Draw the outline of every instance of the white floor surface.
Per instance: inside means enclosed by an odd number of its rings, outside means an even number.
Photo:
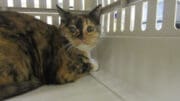
[[[13,98],[6,100],[7,101],[121,101],[119,97],[115,94],[112,92],[107,88],[96,80],[91,76],[87,76],[87,77],[82,78],[74,83],[64,85],[52,86],[46,86],[40,87],[40,88],[30,92]]]

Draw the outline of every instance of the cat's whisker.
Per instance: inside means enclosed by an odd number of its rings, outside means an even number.
[[[69,52],[70,54],[72,47],[73,46],[69,46],[67,50],[67,52]]]
[[[65,49],[68,53],[69,51],[72,47],[72,45],[73,44],[69,43],[67,44],[62,48]]]
[[[71,47],[71,43],[69,43],[63,47],[65,49],[69,47],[70,45]]]

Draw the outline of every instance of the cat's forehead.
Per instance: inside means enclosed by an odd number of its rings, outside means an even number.
[[[85,22],[87,24],[91,23],[91,22],[90,18],[86,15],[73,15],[70,20],[71,25],[72,24],[75,24],[81,22]]]

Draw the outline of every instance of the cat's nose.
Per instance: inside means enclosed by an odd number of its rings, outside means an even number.
[[[83,39],[83,35],[84,34],[80,33],[79,34],[77,37],[81,40]]]
[[[85,64],[84,64],[82,69],[82,73],[90,72],[92,68],[91,65],[92,64],[87,63]]]

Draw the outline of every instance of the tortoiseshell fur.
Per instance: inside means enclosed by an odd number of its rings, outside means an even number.
[[[72,45],[71,39],[68,39],[69,36],[64,35],[69,32],[68,24],[62,24],[60,28],[56,28],[55,26],[47,24],[39,20],[38,20],[31,16],[14,12],[6,11],[0,11],[0,100],[23,93],[36,88],[42,85],[47,84],[62,84],[75,81],[76,80],[84,75],[88,74],[92,70],[94,65],[91,62],[87,52],[80,49],[75,46],[77,45]]]

